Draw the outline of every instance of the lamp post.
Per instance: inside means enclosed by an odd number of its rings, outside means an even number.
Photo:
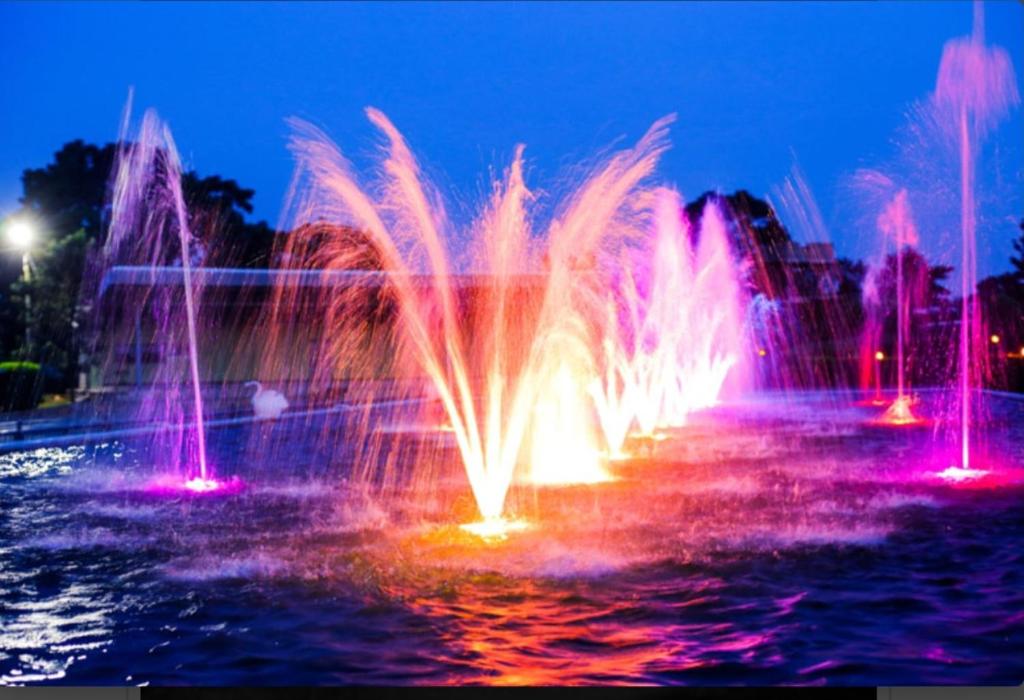
[[[31,282],[31,276],[32,264],[30,252],[36,236],[33,226],[27,221],[20,219],[8,222],[6,228],[6,233],[8,241],[14,249],[22,253],[22,272],[24,280],[27,284]],[[25,326],[25,346],[26,354],[31,346],[31,298],[29,293],[26,289],[25,300],[26,321]]]

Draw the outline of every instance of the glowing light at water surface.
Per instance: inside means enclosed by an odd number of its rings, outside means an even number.
[[[591,484],[610,480],[611,476],[606,470],[591,423],[591,409],[583,388],[585,379],[563,364],[549,381],[542,382],[545,388],[538,398],[534,411],[534,426],[530,436],[532,442],[529,481],[534,484],[544,485]]]
[[[144,490],[150,494],[171,497],[179,497],[186,494],[198,496],[224,496],[237,494],[245,488],[245,483],[236,476],[229,479],[202,478],[197,476],[183,480],[173,477],[165,476],[157,479],[146,485]]]
[[[880,424],[899,426],[921,425],[927,422],[915,414],[912,408],[913,405],[917,403],[916,399],[909,395],[900,395],[892,402],[884,413],[876,422]]]
[[[483,539],[488,540],[502,540],[507,538],[509,534],[523,531],[529,528],[529,522],[522,520],[509,520],[502,518],[487,518],[480,521],[460,525],[460,529]]]
[[[201,477],[196,477],[186,481],[183,485],[185,489],[198,493],[206,493],[219,490],[223,485],[218,481],[214,479],[205,479]]]
[[[938,473],[935,475],[946,481],[957,483],[980,479],[990,474],[988,470],[951,466]]]

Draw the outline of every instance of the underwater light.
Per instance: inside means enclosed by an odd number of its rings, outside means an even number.
[[[221,483],[214,479],[205,479],[201,477],[196,477],[189,480],[184,483],[184,488],[197,493],[205,493],[218,490],[222,487]]]
[[[947,481],[958,483],[983,477],[991,473],[987,470],[964,468],[951,466],[946,469],[937,473],[938,477]]]
[[[505,539],[509,533],[522,531],[528,528],[528,523],[523,520],[507,520],[503,518],[487,518],[480,521],[460,525],[460,529],[484,539]]]

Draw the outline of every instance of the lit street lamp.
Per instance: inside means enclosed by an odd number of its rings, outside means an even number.
[[[7,240],[14,249],[22,253],[22,269],[24,280],[27,285],[31,280],[31,271],[32,265],[30,252],[36,237],[35,229],[29,222],[21,219],[15,219],[7,223],[6,230]],[[26,317],[25,332],[25,346],[27,352],[31,345],[31,297],[26,289],[25,298]]]
[[[7,237],[13,248],[23,251],[26,255],[34,240],[35,234],[33,227],[27,222],[23,220],[16,220],[8,224],[7,229]]]

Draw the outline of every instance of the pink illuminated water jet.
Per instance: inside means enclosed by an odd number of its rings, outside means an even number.
[[[918,235],[910,214],[907,191],[904,189],[899,191],[879,216],[878,227],[883,233],[895,241],[896,255],[896,305],[897,327],[897,395],[894,405],[899,404],[902,408],[897,410],[908,415],[910,403],[905,396],[905,339],[908,333],[909,307],[909,300],[904,291],[904,247],[918,244]]]
[[[862,351],[869,342],[880,343],[880,325],[877,318],[880,302],[877,286],[882,281],[895,295],[896,345],[896,374],[897,394],[881,417],[875,422],[884,425],[904,426],[920,424],[924,422],[914,414],[912,406],[918,402],[907,393],[907,346],[910,341],[910,320],[912,309],[920,304],[921,283],[926,281],[916,279],[908,288],[906,271],[908,257],[919,242],[919,237],[911,212],[907,189],[900,189],[887,201],[877,219],[877,226],[884,239],[893,241],[895,254],[887,258],[883,254],[882,259],[892,261],[894,265],[880,265],[871,273],[867,296],[869,303],[869,321],[866,325]],[[876,368],[876,382],[875,405],[884,405],[881,394],[881,364],[885,354],[876,350],[874,357]],[[861,178],[885,189],[891,189],[894,185],[889,179],[879,173],[868,171],[861,174]],[[893,275],[895,279],[895,288],[891,288]],[[923,274],[927,270],[917,270]]]
[[[184,325],[188,370],[187,386],[193,411],[187,416],[183,406],[188,400],[178,392],[182,382],[174,363],[162,364],[144,398],[139,417],[178,428],[169,432],[171,443],[158,449],[160,458],[174,461],[169,466],[184,473],[188,483],[215,484],[207,460],[206,431],[199,363],[195,292],[192,267],[200,261],[202,252],[190,225],[190,216],[182,189],[182,168],[179,155],[169,129],[152,109],[146,112],[136,133],[129,133],[130,99],[125,109],[115,170],[113,176],[109,228],[99,262],[101,269],[127,265],[143,270],[170,266],[181,270],[182,300],[175,299],[176,289],[157,288],[155,281],[142,299],[132,300],[138,307],[134,343],[140,348],[144,342],[141,318],[144,306],[157,318],[158,327],[153,339],[168,357],[175,355],[180,326]],[[141,368],[136,367],[137,383],[141,382]]]
[[[653,439],[658,429],[684,426],[690,413],[716,405],[726,379],[742,354],[744,304],[722,214],[715,203],[708,205],[695,236],[684,219],[680,197],[668,189],[657,191],[653,243],[640,265],[627,264],[617,291],[619,303],[608,302],[601,348],[603,366],[590,387],[609,455],[622,458],[627,438],[634,434]]]
[[[977,353],[984,353],[977,297],[973,293],[977,277],[976,259],[975,155],[982,140],[1019,101],[1013,67],[1008,55],[1002,48],[985,46],[983,5],[976,0],[974,7],[974,23],[972,36],[950,40],[944,47],[932,103],[938,121],[953,133],[959,149],[960,181],[961,267],[961,308],[959,354],[959,386],[961,447],[960,468],[970,471],[970,444],[972,417],[972,394],[980,373]]]

